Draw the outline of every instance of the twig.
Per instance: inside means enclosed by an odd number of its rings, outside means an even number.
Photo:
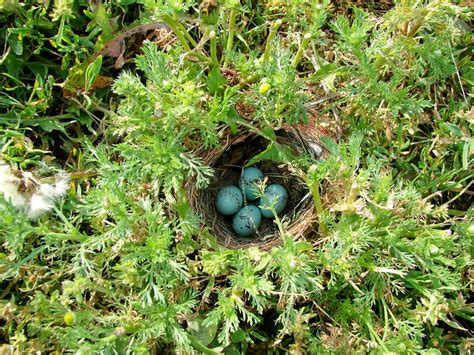
[[[331,94],[314,101],[309,102],[304,105],[304,106],[306,109],[310,109],[315,107],[319,105],[324,102],[334,98],[338,97],[342,95],[342,93],[334,93],[336,94]]]
[[[453,63],[456,69],[456,74],[458,78],[462,93],[466,105],[468,105],[468,101],[463,87],[461,78],[458,67],[455,60],[452,49],[451,45],[448,41],[448,43],[450,50],[450,54],[453,61]]]
[[[459,194],[447,202],[443,204],[443,206],[447,206],[462,196],[462,195],[467,192],[469,188],[474,182],[474,181],[471,181],[466,187],[461,190]]]

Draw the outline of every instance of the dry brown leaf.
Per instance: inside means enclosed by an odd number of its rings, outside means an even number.
[[[107,43],[96,55],[95,58],[99,55],[112,57],[117,59],[115,63],[115,69],[120,69],[125,63],[124,54],[126,47],[125,43],[125,39],[129,37],[138,33],[146,33],[147,31],[161,29],[168,29],[168,26],[162,22],[148,24],[144,25],[140,25],[125,31],[118,35]]]

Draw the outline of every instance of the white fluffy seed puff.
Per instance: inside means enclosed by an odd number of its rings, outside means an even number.
[[[56,201],[65,195],[70,185],[70,181],[69,177],[61,176],[55,176],[55,182],[51,184],[47,183],[43,183],[36,178],[31,173],[18,170],[14,171],[7,165],[0,161],[0,194],[3,194],[4,199],[9,202],[18,209],[26,211],[29,219],[35,220],[52,209]]]

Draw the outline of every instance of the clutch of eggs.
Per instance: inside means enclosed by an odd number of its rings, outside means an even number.
[[[244,169],[239,180],[239,185],[240,189],[232,185],[221,188],[217,193],[215,203],[217,211],[223,215],[230,216],[234,215],[232,222],[232,228],[237,235],[244,237],[249,236],[255,233],[261,225],[262,216],[266,218],[274,218],[274,212],[278,215],[283,211],[286,206],[288,199],[288,192],[281,184],[271,184],[266,187],[263,194],[257,202],[258,207],[253,205],[248,205],[243,207],[245,201],[254,201],[258,199],[259,193],[257,184],[263,181],[264,175],[258,168],[253,167],[249,167]]]

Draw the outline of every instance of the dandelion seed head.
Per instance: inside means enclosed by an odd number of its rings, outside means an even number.
[[[39,194],[45,199],[50,200],[54,200],[56,196],[55,187],[53,184],[41,184],[39,190]]]
[[[41,184],[31,172],[21,172],[21,178],[14,175],[8,165],[0,161],[0,194],[3,194],[5,200],[10,202],[15,208],[26,210],[29,218],[35,220],[45,213],[49,211],[53,208],[55,201],[64,196],[69,188],[70,181],[69,177],[57,176],[54,184]],[[31,182],[35,187],[33,190],[29,189],[28,193],[24,193],[20,188],[23,181],[27,186]],[[34,190],[34,194],[29,195]]]
[[[70,186],[70,178],[68,177],[60,177],[62,178],[58,178],[55,184],[55,193],[57,197],[63,197],[67,192]]]
[[[3,193],[4,199],[9,202],[14,206],[18,208],[22,208],[26,207],[27,201],[24,195],[19,191],[20,179],[15,176],[11,173],[10,166],[0,163],[0,193]]]
[[[28,218],[32,219],[33,220],[37,219],[42,215],[47,212],[53,207],[53,203],[44,198],[45,197],[38,193],[34,193],[31,197],[29,204],[28,214]]]
[[[39,188],[39,192],[37,194],[33,194],[30,201],[29,211],[28,216],[32,219],[36,219],[53,208],[55,201],[64,196],[67,191],[70,182],[69,178],[57,178],[56,183],[54,184],[41,184]]]

